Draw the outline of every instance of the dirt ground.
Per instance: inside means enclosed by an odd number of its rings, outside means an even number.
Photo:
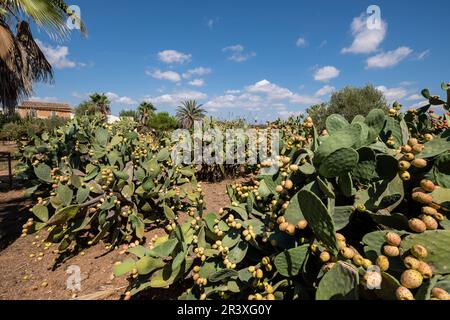
[[[66,272],[70,266],[79,266],[81,271],[81,291],[78,295],[77,299],[98,300],[118,300],[125,293],[128,283],[125,278],[115,278],[112,274],[112,267],[115,262],[122,261],[125,256],[120,248],[110,253],[106,253],[104,245],[99,244],[85,251],[83,255],[76,256],[52,271],[56,255],[52,253],[55,247],[45,250],[44,243],[45,235],[31,235],[20,239],[21,227],[29,218],[28,207],[32,204],[23,199],[23,190],[11,190],[7,192],[0,192],[0,300],[61,300],[72,299],[72,293],[66,289],[66,282],[69,276]],[[202,183],[208,212],[217,212],[221,208],[229,203],[225,190],[227,185],[231,184],[237,180],[229,180],[218,183]],[[175,299],[178,297],[160,290],[145,296],[151,299]],[[164,230],[154,230],[146,235],[146,239],[150,239],[156,234],[164,234]]]

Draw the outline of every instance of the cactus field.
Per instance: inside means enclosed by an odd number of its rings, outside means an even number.
[[[52,299],[125,299],[239,300],[450,300],[450,88],[443,83],[441,98],[424,89],[422,94],[430,104],[410,111],[396,102],[388,112],[377,109],[350,122],[338,113],[327,118],[325,131],[319,132],[311,118],[301,117],[267,125],[269,130],[280,129],[280,155],[276,158],[278,170],[274,175],[264,175],[262,170],[274,163],[242,167],[234,165],[212,166],[179,165],[171,157],[174,146],[169,137],[140,132],[138,122],[126,120],[110,125],[101,117],[77,117],[53,132],[46,132],[18,145],[15,179],[26,186],[26,210],[19,211],[23,224],[20,238],[0,253],[2,282],[19,287],[24,297],[40,297]],[[66,268],[78,264],[83,272],[91,272],[92,276],[82,277],[82,293],[66,290]],[[237,178],[217,183],[209,183],[230,174]],[[15,269],[12,276],[7,274],[6,265]],[[217,124],[208,120],[207,125],[213,127]],[[58,281],[49,281],[56,274]]]

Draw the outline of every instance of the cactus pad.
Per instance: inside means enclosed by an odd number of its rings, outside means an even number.
[[[403,240],[401,246],[404,251],[408,251],[415,245],[421,245],[428,249],[428,257],[424,259],[432,268],[435,274],[439,274],[443,275],[450,274],[450,231],[444,230],[440,230],[436,231],[428,231],[422,234],[412,235]]]
[[[325,275],[320,282],[316,294],[316,300],[357,300],[359,296],[358,292],[359,278],[358,271],[350,264],[339,262],[328,272]]]
[[[298,197],[301,209],[305,218],[308,222],[318,240],[323,242],[323,243],[332,254],[337,254],[339,250],[336,237],[336,232],[333,220],[329,213],[327,208],[315,194],[307,190],[303,190],[299,192]]]

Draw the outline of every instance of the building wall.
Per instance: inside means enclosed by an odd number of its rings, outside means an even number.
[[[36,117],[40,119],[47,119],[51,118],[55,116],[62,118],[69,119],[71,118],[71,113],[69,112],[54,111],[40,110],[35,110],[34,112],[36,113]],[[21,118],[25,118],[30,113],[30,109],[19,109],[19,114]]]

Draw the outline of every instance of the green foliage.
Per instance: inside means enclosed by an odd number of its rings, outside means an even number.
[[[136,121],[138,121],[139,117],[139,115],[137,111],[133,110],[124,110],[119,113],[120,118],[130,118]]]
[[[332,115],[337,114],[341,117],[345,118],[348,122],[352,121],[357,115],[367,116],[370,111],[374,109],[380,109],[387,112],[388,106],[383,94],[371,85],[368,85],[362,88],[347,87],[337,92],[333,93],[329,103],[317,105],[312,107],[307,110],[308,115],[312,118],[318,130],[321,131],[327,127],[326,122],[327,118]]]
[[[426,142],[448,138],[445,132],[431,137],[410,130],[398,106],[387,115],[382,109],[376,109],[348,120],[335,114],[325,120],[329,134],[319,137],[311,119],[293,118],[286,122],[278,122],[272,126],[283,129],[283,138],[279,164],[279,172],[272,176],[258,175],[247,183],[230,185],[227,189],[231,204],[218,214],[192,215],[193,220],[174,228],[169,234],[171,252],[165,267],[155,274],[135,277],[130,283],[130,292],[134,294],[149,287],[178,286],[186,277],[194,279],[189,288],[179,299],[224,299],[279,300],[316,299],[320,300],[372,298],[377,299],[396,299],[396,291],[402,285],[409,286],[401,276],[406,269],[403,261],[413,245],[421,244],[428,249],[428,256],[423,262],[429,264],[438,276],[450,273],[447,248],[448,208],[450,194],[440,185],[447,175],[448,149],[446,144]],[[396,232],[401,238],[397,255],[385,248],[387,231]],[[412,291],[418,296],[431,297],[431,289],[425,280],[423,287]],[[440,230],[424,232],[414,225],[416,219]],[[429,182],[421,182],[426,177],[430,177],[437,185],[432,193],[420,188],[430,188]],[[421,272],[435,284],[439,281],[434,274],[429,275],[425,264]],[[379,281],[382,290],[372,290],[373,281]],[[383,272],[374,274],[372,267],[378,263]],[[440,220],[435,227],[430,222],[430,218]],[[352,96],[351,90],[338,99]],[[435,216],[421,216],[421,210]],[[161,282],[161,273],[169,280]],[[409,167],[401,163],[406,157]],[[425,155],[427,160],[423,163],[421,154]],[[382,256],[390,252],[390,258]]]
[[[148,122],[148,127],[161,132],[167,131],[171,131],[177,128],[178,127],[177,122],[177,120],[166,112],[161,112],[153,115]]]
[[[197,186],[190,167],[176,166],[171,161],[169,152],[171,145],[166,141],[155,141],[152,136],[134,133],[137,122],[120,122],[114,125],[107,125],[99,117],[82,117],[75,119],[52,133],[46,133],[33,137],[19,146],[20,161],[16,169],[17,177],[25,182],[32,191],[40,196],[32,210],[37,220],[35,230],[50,227],[50,233],[46,241],[59,244],[59,253],[69,256],[75,254],[87,246],[93,245],[102,240],[112,249],[125,241],[143,240],[146,229],[160,223],[173,224],[176,218],[175,212],[201,209],[201,195],[191,189]],[[169,209],[173,214],[167,215]]]

